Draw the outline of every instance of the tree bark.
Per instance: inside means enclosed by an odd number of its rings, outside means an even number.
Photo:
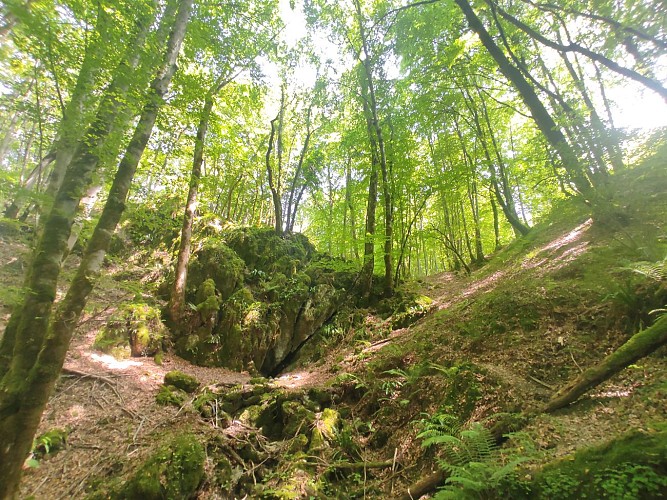
[[[393,238],[393,212],[392,191],[387,166],[386,150],[383,133],[379,121],[378,107],[375,90],[375,85],[369,44],[363,20],[360,1],[356,0],[354,2],[358,27],[364,58],[361,64],[364,70],[366,82],[366,94],[364,98],[367,109],[367,116],[370,121],[369,134],[375,134],[375,141],[371,140],[371,147],[375,149],[382,177],[382,181],[385,224],[383,252],[385,273],[384,280],[384,297],[390,297],[394,291],[393,277],[392,248]]]
[[[275,219],[274,224],[275,230],[277,234],[282,235],[282,210],[281,197],[275,182],[271,162],[271,155],[273,150],[275,134],[276,134],[276,122],[279,121],[282,110],[279,113],[270,123],[271,128],[265,160],[268,182],[271,193],[274,210],[274,215]]]
[[[128,148],[120,165],[101,218],[87,247],[76,275],[56,313],[53,322],[49,324],[61,259],[78,200],[76,195],[87,182],[89,162],[73,162],[66,174],[45,227],[29,272],[29,287],[33,292],[24,301],[20,323],[14,331],[14,351],[10,360],[3,359],[3,372],[0,384],[0,468],[3,472],[0,482],[0,498],[8,499],[14,496],[19,484],[22,464],[29,450],[42,413],[59,375],[74,330],[100,268],[114,230],[121,215],[132,178],[149,137],[159,108],[176,67],[175,63],[189,17],[192,0],[182,0],[168,44],[164,63],[151,86],[148,99]]]
[[[54,199],[63,181],[65,172],[73,158],[86,129],[85,117],[95,98],[93,90],[97,76],[101,69],[101,63],[106,53],[109,49],[109,41],[105,35],[104,25],[109,22],[108,15],[104,8],[99,8],[96,23],[96,35],[86,46],[84,57],[75,86],[68,102],[64,109],[55,139],[47,156],[54,155],[55,157],[45,192],[45,199],[41,207],[41,213],[45,215],[49,213]],[[120,101],[127,92],[121,84],[122,79],[129,83],[129,75],[138,66],[141,52],[136,49],[142,45],[148,32],[147,27],[151,22],[147,19],[143,19],[138,23],[138,32],[128,45],[127,50],[131,57],[126,56],[125,63],[120,62],[119,69],[124,63],[127,67],[126,74],[122,75],[117,71],[111,84],[107,87],[106,94],[102,99],[109,99],[109,93],[116,92]],[[102,103],[98,109],[102,110]]]
[[[455,0],[456,4],[461,8],[472,30],[476,32],[482,43],[498,65],[500,71],[514,86],[519,93],[530,112],[536,124],[547,140],[557,153],[577,190],[590,201],[593,197],[592,187],[584,174],[579,160],[559,128],[531,86],[517,68],[513,66],[495,42],[473,10],[468,0]]]
[[[618,372],[654,351],[667,343],[667,314],[663,314],[652,326],[641,331],[631,337],[628,341],[598,364],[586,370],[576,379],[563,388],[542,408],[542,412],[549,413],[568,405],[576,400],[587,391],[605,381]]]
[[[185,293],[187,278],[187,269],[190,260],[192,232],[197,204],[199,186],[202,173],[202,168],[207,131],[214,102],[214,98],[229,81],[221,76],[208,91],[205,97],[204,105],[200,114],[200,119],[197,130],[190,181],[182,227],[174,281],[171,294],[169,309],[172,321],[177,325],[180,323],[185,304]]]

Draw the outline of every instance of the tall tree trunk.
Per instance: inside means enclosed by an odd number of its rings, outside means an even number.
[[[192,232],[197,204],[198,194],[204,156],[204,150],[207,132],[215,97],[229,81],[221,75],[207,93],[201,113],[196,135],[191,174],[182,227],[174,281],[172,288],[169,309],[172,320],[176,325],[180,324],[185,304],[185,294],[187,278],[187,269],[190,261]]]
[[[353,251],[356,261],[360,262],[360,257],[357,243],[356,226],[356,220],[354,208],[352,201],[352,179],[351,158],[349,155],[346,167],[345,203],[349,210],[350,214],[350,227]]]
[[[370,119],[369,133],[375,135],[376,145],[376,152],[382,177],[385,225],[383,251],[384,249],[384,265],[385,269],[384,284],[384,294],[387,298],[392,295],[394,287],[393,280],[392,248],[393,238],[393,210],[392,193],[388,171],[385,144],[382,130],[379,121],[378,107],[375,90],[375,84],[369,44],[359,0],[354,0],[358,27],[364,58],[361,62],[365,75],[367,90],[364,99],[368,108],[367,115]]]
[[[269,187],[271,192],[274,210],[274,226],[277,234],[282,235],[282,210],[281,197],[274,176],[273,169],[271,163],[271,155],[273,150],[276,131],[276,122],[278,122],[282,113],[282,108],[279,113],[270,123],[271,129],[269,137],[267,150],[265,158],[265,163]]]
[[[479,88],[476,89],[482,106],[482,111],[487,127],[488,135],[491,141],[497,163],[497,171],[486,141],[486,135],[483,130],[479,119],[479,115],[471,97],[467,97],[468,107],[471,112],[484,154],[489,166],[491,181],[496,197],[507,220],[513,228],[514,232],[517,237],[527,234],[530,228],[520,220],[509,182],[509,177],[506,166],[500,152],[500,148],[497,144],[486,105]]]
[[[55,139],[47,156],[55,154],[55,160],[47,184],[44,201],[41,207],[41,214],[48,215],[54,199],[62,183],[66,171],[76,152],[77,146],[81,140],[86,129],[85,119],[95,95],[93,91],[96,79],[102,68],[101,63],[110,47],[105,25],[111,22],[105,9],[99,7],[96,23],[96,32],[86,47],[83,60],[74,89],[64,110]],[[130,75],[138,66],[140,59],[140,52],[137,48],[143,46],[151,20],[144,18],[137,23],[138,32],[126,49],[130,55],[120,62],[119,67],[128,66],[124,75],[117,70],[113,82],[107,87],[106,94],[102,99],[109,99],[111,93],[116,93],[120,102],[127,92],[121,81],[129,85]]]
[[[489,200],[491,205],[493,217],[494,237],[494,250],[498,250],[501,246],[500,240],[499,221],[499,216],[497,206],[494,199],[494,194],[493,189],[490,189],[489,194]]]
[[[482,43],[498,65],[501,72],[514,86],[521,96],[541,132],[560,157],[562,163],[574,185],[581,194],[590,201],[594,196],[591,185],[583,173],[582,167],[579,160],[559,128],[531,86],[518,69],[512,65],[505,55],[495,42],[473,10],[468,0],[455,0],[456,4],[461,8],[472,30],[476,32]]]
[[[311,116],[313,104],[308,107],[306,118],[306,136],[299,155],[299,159],[297,165],[292,181],[286,210],[287,214],[287,218],[285,226],[285,230],[288,232],[292,232],[294,227],[296,215],[295,199],[295,195],[300,177],[303,170],[305,159],[307,155],[312,134],[311,125]],[[294,212],[294,216],[292,216],[292,212]]]
[[[62,254],[65,248],[70,226],[83,188],[87,183],[89,162],[74,161],[67,171],[37,247],[34,260],[29,270],[29,287],[32,291],[24,301],[20,323],[11,336],[14,349],[10,359],[1,359],[2,377],[0,384],[0,468],[3,472],[0,482],[0,499],[12,498],[18,487],[23,462],[29,450],[42,413],[60,373],[72,335],[102,263],[114,230],[125,206],[125,200],[137,165],[150,136],[155,119],[172,76],[176,68],[175,64],[189,17],[192,0],[181,0],[168,44],[164,62],[151,86],[147,100],[133,136],[121,162],[103,212],[84,254],[82,261],[64,299],[57,309],[53,322],[49,325]]]
[[[368,105],[365,96],[367,94],[366,90],[365,80],[362,79],[362,97],[371,147],[371,169],[369,179],[369,187],[367,204],[366,217],[364,252],[363,264],[361,272],[361,286],[362,296],[369,299],[372,288],[374,267],[375,263],[374,256],[376,220],[378,177],[378,160],[377,149],[375,143],[375,138],[371,131],[370,115],[368,111]]]
[[[129,88],[130,74],[134,63],[139,59],[140,47],[133,47],[126,59],[120,63],[113,79],[101,101],[96,117],[84,135],[55,199],[52,208],[40,233],[46,233],[46,225],[49,224],[48,235],[40,234],[26,282],[27,288],[35,292],[27,295],[23,303],[13,311],[0,344],[0,377],[3,377],[9,368],[9,362],[14,352],[21,349],[20,344],[15,345],[15,338],[25,338],[28,347],[21,357],[33,361],[41,344],[41,337],[32,338],[32,335],[43,335],[46,323],[55,295],[55,289],[60,270],[60,264],[66,251],[72,223],[80,201],[91,181],[92,175],[99,163],[100,150],[108,136],[116,117],[123,107],[124,96]],[[141,32],[148,31],[150,24],[145,22],[139,28]],[[146,32],[139,38],[144,39]],[[17,330],[24,333],[17,334]]]
[[[175,271],[175,278],[171,293],[169,308],[172,321],[177,325],[180,323],[185,303],[185,293],[187,278],[187,267],[189,263],[191,251],[191,239],[196,209],[205,141],[209,120],[213,104],[213,97],[210,92],[206,97],[203,108],[200,114],[200,119],[196,135],[193,162],[181,233],[179,249]]]

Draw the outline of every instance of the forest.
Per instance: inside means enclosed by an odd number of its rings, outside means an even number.
[[[667,30],[667,11],[662,0],[110,0],[2,0],[0,10],[0,499],[435,498],[642,499],[667,497]]]

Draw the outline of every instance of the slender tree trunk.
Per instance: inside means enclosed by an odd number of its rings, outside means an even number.
[[[194,155],[189,187],[183,220],[180,243],[175,272],[175,276],[169,307],[171,318],[176,325],[180,323],[185,303],[185,293],[187,278],[187,268],[190,259],[192,230],[195,216],[205,142],[208,125],[213,105],[213,95],[209,92],[205,99],[205,103],[201,112],[195,142]]]
[[[392,295],[394,287],[393,280],[392,248],[393,238],[393,209],[392,196],[389,176],[387,168],[387,162],[385,144],[382,129],[379,122],[378,108],[375,90],[375,85],[370,51],[360,1],[354,1],[359,32],[364,58],[361,62],[365,75],[366,90],[364,99],[368,109],[367,115],[370,120],[369,134],[375,135],[376,143],[376,153],[382,177],[385,225],[384,238],[384,265],[385,269],[384,286],[384,294],[387,298]]]
[[[312,102],[307,111],[306,122],[306,135],[303,146],[302,146],[297,165],[291,184],[287,207],[287,219],[285,227],[287,232],[292,232],[295,222],[296,210],[293,210],[294,199],[299,179],[300,179],[304,164],[305,159],[307,154],[312,134],[311,125]],[[292,211],[294,211],[294,217],[292,217]]]
[[[271,163],[271,155],[273,150],[276,131],[276,122],[279,121],[282,113],[282,108],[279,113],[270,123],[271,128],[265,160],[268,182],[272,197],[274,212],[274,226],[277,234],[282,235],[283,231],[282,226],[282,208],[281,197],[274,179],[273,169]]]
[[[202,176],[202,167],[204,159],[204,151],[207,132],[215,97],[229,81],[221,75],[207,93],[201,113],[196,135],[191,174],[181,233],[179,249],[175,271],[175,279],[172,289],[169,307],[171,318],[176,325],[180,324],[185,304],[185,294],[187,279],[187,270],[190,260],[192,231],[194,223],[200,180]]]
[[[507,170],[494,135],[487,107],[478,87],[477,89],[478,94],[482,107],[482,113],[484,117],[488,132],[494,151],[497,162],[498,171],[496,171],[487,143],[485,139],[486,135],[483,130],[479,119],[479,115],[470,97],[467,99],[475,125],[488,164],[491,177],[491,181],[496,197],[507,220],[512,227],[517,237],[527,234],[530,228],[521,221],[518,215],[512,191],[509,182]]]
[[[513,66],[495,42],[473,10],[468,0],[455,0],[456,4],[461,8],[472,30],[476,32],[482,43],[498,65],[501,72],[516,88],[529,110],[536,124],[547,140],[559,156],[572,181],[580,193],[590,201],[593,196],[592,187],[583,173],[582,167],[577,157],[561,131],[531,86],[517,68]]]
[[[491,205],[493,216],[494,238],[494,250],[498,250],[501,246],[500,240],[499,223],[499,216],[497,206],[494,199],[494,194],[492,188],[489,193],[489,200]]]
[[[356,262],[360,262],[361,261],[358,248],[356,230],[356,221],[355,212],[352,200],[352,178],[351,159],[348,155],[348,160],[346,168],[345,204],[349,208],[350,216],[350,226],[353,251]]]
[[[14,348],[10,359],[0,359],[2,374],[0,385],[0,468],[3,472],[0,478],[0,499],[11,499],[18,488],[23,462],[29,450],[42,413],[60,373],[72,335],[102,263],[114,230],[125,206],[125,200],[137,165],[149,138],[159,108],[176,67],[175,63],[189,17],[192,0],[182,0],[167,47],[164,63],[151,86],[147,101],[134,134],[118,170],[102,215],[87,247],[76,275],[55,315],[54,321],[49,325],[61,260],[65,248],[71,222],[87,179],[90,162],[74,161],[67,171],[46,224],[29,271],[29,287],[32,291],[24,301],[20,323],[14,329],[10,339]],[[8,325],[3,342],[10,330]]]
[[[86,47],[83,61],[72,93],[63,113],[56,136],[49,153],[55,155],[55,160],[48,179],[44,202],[41,207],[41,213],[47,215],[64,178],[65,172],[76,153],[77,146],[81,140],[86,129],[85,118],[95,98],[93,90],[98,75],[101,70],[101,63],[109,48],[109,41],[106,35],[105,24],[110,22],[106,10],[99,7],[95,35]],[[113,98],[109,95],[116,92],[118,101],[124,100],[131,74],[140,62],[140,51],[136,49],[142,45],[147,35],[150,21],[148,18],[138,21],[138,33],[126,49],[131,55],[121,62],[119,67],[126,66],[125,73],[117,71],[114,79],[107,89],[103,100]]]

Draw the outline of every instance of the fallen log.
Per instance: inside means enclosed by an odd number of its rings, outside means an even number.
[[[399,500],[415,500],[419,498],[423,495],[435,490],[439,486],[444,483],[444,482],[447,477],[444,471],[437,471],[421,479],[409,487],[405,493],[399,497]]]
[[[614,375],[640,359],[649,355],[662,346],[667,344],[667,314],[663,314],[652,326],[645,329],[632,336],[629,340],[595,366],[587,369],[577,378],[558,391],[548,403],[536,411],[529,412],[524,414],[524,424],[540,413],[551,413],[568,405],[593,388],[607,380]],[[446,475],[440,471],[431,474],[419,480],[408,488],[407,492],[400,496],[400,500],[411,500],[433,491],[445,481]],[[502,440],[502,436],[508,432],[519,430],[515,427],[510,429],[520,420],[501,422],[490,431],[499,444]]]
[[[573,381],[558,391],[554,397],[541,409],[541,413],[549,413],[567,406],[591,389],[640,359],[650,354],[663,345],[667,344],[667,314],[664,314],[650,327],[643,330],[634,335],[623,345],[596,365],[587,369]]]

